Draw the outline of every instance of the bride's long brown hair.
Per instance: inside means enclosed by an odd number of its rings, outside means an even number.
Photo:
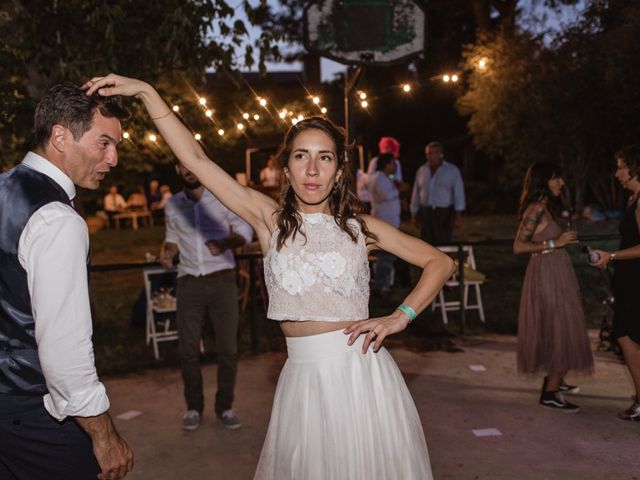
[[[352,218],[359,223],[361,232],[368,238],[376,239],[375,235],[370,232],[360,215],[364,210],[362,205],[355,193],[355,184],[352,163],[347,159],[351,147],[347,145],[344,130],[323,116],[313,116],[305,119],[292,126],[287,133],[281,146],[275,157],[279,168],[283,171],[288,165],[293,143],[296,137],[304,131],[312,129],[320,130],[329,136],[335,145],[338,168],[342,172],[329,196],[329,205],[330,211],[337,225],[356,243],[358,234],[348,222]],[[277,243],[277,250],[280,250],[289,237],[295,238],[298,233],[304,236],[304,232],[300,231],[302,220],[297,208],[298,201],[293,189],[285,178],[281,187],[279,199],[279,206],[275,213],[278,228]]]

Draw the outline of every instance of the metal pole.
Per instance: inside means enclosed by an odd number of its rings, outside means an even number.
[[[345,138],[345,142],[348,146],[349,142],[350,130],[349,126],[350,120],[350,105],[349,101],[350,97],[350,92],[348,87],[349,83],[349,74],[350,70],[348,67],[345,73],[344,98],[344,120]]]
[[[350,96],[357,84],[365,68],[360,64],[351,76],[351,69],[348,67],[345,73],[344,98],[345,134],[346,145],[350,144],[351,129],[350,125],[351,121],[350,116]]]
[[[358,145],[357,150],[358,148],[359,160],[359,168],[363,171],[361,172],[366,173],[364,158],[364,149],[363,145]]]

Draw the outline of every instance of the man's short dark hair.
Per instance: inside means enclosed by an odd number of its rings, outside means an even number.
[[[52,127],[57,124],[69,129],[77,142],[92,126],[93,117],[96,110],[106,117],[122,120],[128,118],[129,114],[127,110],[120,105],[118,99],[111,97],[103,97],[96,93],[90,96],[86,95],[84,91],[71,83],[54,85],[41,100],[36,107],[34,121],[35,145],[39,148],[45,148],[51,136]]]

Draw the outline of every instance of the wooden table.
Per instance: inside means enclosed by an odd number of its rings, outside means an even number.
[[[116,229],[120,229],[120,220],[127,219],[131,220],[132,229],[137,230],[139,226],[138,223],[138,218],[146,222],[146,226],[153,226],[153,219],[150,211],[146,210],[139,211],[127,211],[119,213],[113,216],[115,223]]]

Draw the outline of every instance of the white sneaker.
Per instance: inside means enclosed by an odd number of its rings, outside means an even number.
[[[201,414],[196,410],[189,410],[183,415],[182,428],[185,430],[194,430],[198,428],[200,424],[200,420]]]
[[[223,412],[219,417],[225,428],[233,430],[238,429],[242,426],[241,422],[239,420],[232,409],[230,409]]]

